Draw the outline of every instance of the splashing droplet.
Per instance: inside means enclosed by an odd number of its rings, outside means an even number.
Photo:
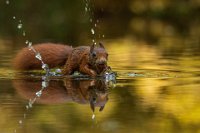
[[[33,49],[32,44],[32,42],[29,42],[27,39],[25,43],[29,45],[28,46],[29,50],[32,50]]]
[[[23,25],[20,23],[17,25],[18,30],[19,29],[21,29]]]
[[[24,30],[22,34],[24,35],[22,36],[26,36],[26,32]]]
[[[55,72],[57,73],[61,73],[62,72],[61,69],[56,69]]]
[[[44,81],[42,81],[42,87],[45,88],[48,86],[48,82]]]
[[[43,64],[42,67],[42,69],[48,69],[49,68],[47,64]]]
[[[32,108],[32,103],[29,103],[28,107],[29,105],[29,108]]]
[[[32,42],[29,42],[27,39],[26,44],[28,44],[28,47],[32,47]]]
[[[23,121],[21,120],[19,120],[19,124],[22,124]]]
[[[89,11],[88,10],[86,6],[85,8],[85,12]]]
[[[37,53],[35,56],[38,60],[42,60],[42,58],[40,54],[41,53]]]
[[[10,3],[10,1],[8,0],[6,0],[6,4],[9,5]]]
[[[41,90],[37,92],[36,91],[36,96],[39,97],[42,95],[42,91]]]
[[[28,44],[30,42],[27,40],[26,39],[25,44]]]
[[[91,32],[94,36],[95,32],[93,28],[92,27]]]
[[[95,114],[93,114],[92,117],[93,121],[95,118]]]

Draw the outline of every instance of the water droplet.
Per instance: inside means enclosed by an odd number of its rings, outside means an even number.
[[[26,109],[29,109],[29,107],[30,106],[26,105]]]
[[[30,42],[27,40],[26,39],[25,44],[28,44]]]
[[[105,36],[106,35],[102,35],[103,39]]]
[[[28,44],[28,47],[32,47],[32,42],[29,42],[28,39],[26,43]]]
[[[16,19],[15,15],[14,17],[13,15],[13,19]]]
[[[56,72],[49,72],[50,75],[55,76],[56,76]]]
[[[22,34],[24,35],[22,36],[26,36],[26,32],[24,30]]]
[[[49,68],[47,64],[43,64],[42,67],[42,69],[48,69]]]
[[[42,87],[45,88],[48,86],[48,82],[44,81],[42,81]]]
[[[19,120],[19,124],[22,124],[23,121],[21,120]]]
[[[62,72],[61,69],[56,69],[55,72],[57,73],[61,73]]]
[[[93,38],[92,42],[94,43],[95,41]]]
[[[41,90],[37,92],[36,91],[36,96],[39,97],[42,95],[42,91]]]
[[[90,23],[91,22],[94,20],[90,19]]]
[[[86,6],[85,9],[86,13],[88,10]]]
[[[91,32],[94,36],[95,32],[93,28],[92,27]]]
[[[39,60],[42,60],[42,58],[40,54],[41,53],[36,53],[35,57]]]
[[[10,3],[10,1],[8,0],[6,0],[6,4],[9,5]]]
[[[94,26],[97,27],[97,26],[96,22]]]
[[[128,73],[127,75],[130,77],[135,77],[137,75],[134,73]]]
[[[29,42],[27,39],[25,43],[29,45],[28,46],[29,50],[32,50],[33,49],[32,44],[32,42]]]
[[[32,103],[30,101],[28,107],[31,108],[32,108]]]
[[[18,30],[19,29],[21,29],[23,25],[20,23],[17,25]]]
[[[96,22],[99,23],[99,22],[98,18]]]
[[[93,121],[95,118],[95,114],[93,114],[92,117]]]

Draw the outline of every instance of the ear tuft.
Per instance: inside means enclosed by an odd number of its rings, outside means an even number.
[[[99,46],[104,49],[105,49],[104,45],[100,42],[99,41]]]
[[[96,44],[92,44],[90,47],[90,53],[92,53],[94,49],[95,45]]]

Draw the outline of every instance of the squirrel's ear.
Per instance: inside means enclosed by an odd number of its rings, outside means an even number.
[[[100,42],[99,41],[99,46],[104,49],[105,49],[104,45]]]
[[[90,47],[90,53],[92,53],[94,49],[95,45],[93,43]]]

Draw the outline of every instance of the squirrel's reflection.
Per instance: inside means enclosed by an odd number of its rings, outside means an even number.
[[[38,103],[47,104],[53,104],[71,102],[76,102],[80,104],[90,104],[91,109],[94,111],[95,107],[99,107],[99,111],[103,110],[108,100],[108,88],[110,87],[109,83],[104,80],[75,80],[65,79],[63,80],[52,80],[48,81],[48,86],[42,91],[42,95],[38,98],[36,102]],[[36,96],[36,92],[40,91],[42,87],[42,81],[37,80],[33,79],[24,79],[22,80],[14,80],[13,83],[14,86],[17,91],[23,98],[28,99],[32,99]]]

